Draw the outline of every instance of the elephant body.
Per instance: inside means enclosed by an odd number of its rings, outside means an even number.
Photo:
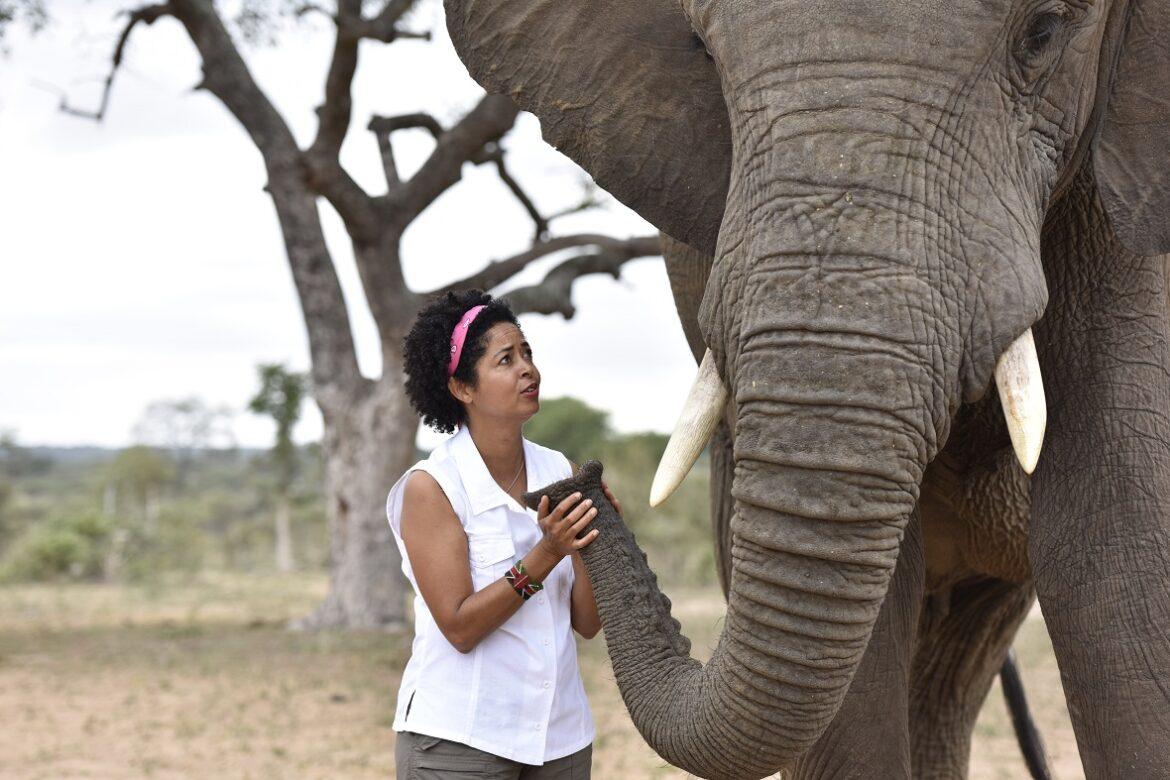
[[[474,78],[539,116],[545,137],[663,232],[667,266],[688,340],[721,391],[698,394],[721,405],[712,443],[712,519],[728,604],[724,631],[709,663],[695,662],[633,538],[611,526],[588,555],[616,678],[636,727],[663,758],[704,778],[751,778],[788,768],[799,777],[964,777],[974,718],[1024,616],[1038,596],[1053,642],[1083,763],[1089,777],[1170,778],[1170,308],[1166,264],[1170,235],[1170,0],[643,0],[445,0],[451,38]]]

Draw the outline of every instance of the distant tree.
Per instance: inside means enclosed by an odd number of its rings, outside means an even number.
[[[594,273],[619,277],[622,266],[631,259],[661,255],[658,234],[623,239],[600,234],[552,235],[551,225],[556,218],[598,204],[591,185],[583,199],[550,214],[539,209],[507,167],[502,138],[511,129],[520,109],[505,95],[485,95],[455,123],[446,126],[428,112],[371,117],[365,125],[380,153],[385,190],[377,195],[366,191],[341,163],[340,152],[353,124],[352,85],[363,43],[429,39],[431,33],[410,28],[413,0],[335,0],[326,4],[280,0],[244,0],[234,21],[225,19],[214,0],[167,0],[130,9],[114,49],[113,62],[98,108],[86,111],[64,103],[63,111],[100,120],[107,110],[111,89],[132,31],[167,17],[180,22],[201,59],[202,77],[197,87],[215,96],[242,126],[265,163],[266,186],[277,215],[308,336],[313,394],[324,421],[323,445],[332,566],[329,594],[316,611],[295,623],[298,628],[395,626],[406,618],[405,580],[384,513],[385,495],[392,481],[413,462],[418,421],[406,398],[402,380],[402,341],[418,310],[433,295],[464,288],[496,289],[540,259],[562,255],[541,282],[511,290],[507,296],[515,311],[574,316],[571,290],[577,278]],[[502,183],[522,206],[534,223],[530,248],[434,290],[419,291],[406,286],[401,239],[415,219],[460,180],[465,164],[494,166]],[[282,21],[324,17],[334,39],[314,136],[305,147],[251,74],[237,40],[272,38]],[[320,201],[333,209],[345,227],[381,348],[381,375],[370,379],[360,372],[348,310],[321,223]],[[421,130],[434,138],[433,151],[414,173],[404,178],[396,161],[393,134]],[[385,82],[389,87],[416,74],[400,73]]]
[[[176,472],[176,482],[179,489],[185,489],[194,459],[199,451],[214,446],[231,447],[236,445],[231,426],[232,410],[226,406],[210,407],[198,397],[187,398],[160,400],[150,403],[134,426],[132,433],[135,443],[165,449],[173,455]]]
[[[291,434],[300,417],[301,406],[307,390],[307,378],[303,374],[287,371],[281,364],[263,364],[258,367],[262,387],[249,403],[249,410],[257,414],[270,416],[276,424],[276,439],[269,456],[276,476],[275,556],[279,571],[291,571],[294,567],[290,521],[291,513],[291,491],[298,467],[298,454]]]
[[[0,474],[11,480],[45,473],[52,468],[52,460],[47,457],[39,456],[18,443],[15,432],[10,430],[0,431]]]
[[[148,524],[156,520],[159,500],[164,489],[175,482],[177,470],[173,459],[166,453],[145,445],[136,445],[123,450],[112,460],[107,468],[107,480],[117,487],[119,495],[129,497]]]
[[[22,23],[34,32],[42,28],[48,19],[44,3],[40,0],[0,0],[0,47],[4,42],[8,28],[14,23]]]
[[[525,436],[532,441],[559,450],[578,465],[591,458],[601,458],[605,443],[611,434],[607,412],[591,407],[581,400],[570,397],[541,400],[541,409],[525,426]]]
[[[121,451],[106,467],[107,500],[103,515],[114,522],[103,570],[110,579],[119,577],[125,561],[125,547],[130,535],[131,526],[137,526],[147,537],[155,535],[158,527],[161,497],[165,488],[175,483],[177,470],[174,460],[165,452],[143,445],[135,445]],[[132,507],[133,513],[124,510]],[[128,508],[126,498],[131,500]]]

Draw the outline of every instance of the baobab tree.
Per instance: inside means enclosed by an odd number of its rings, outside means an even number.
[[[552,235],[551,223],[557,215],[543,215],[509,172],[500,141],[516,120],[519,108],[506,96],[484,95],[464,116],[446,128],[430,113],[370,117],[366,126],[379,150],[386,192],[369,194],[342,165],[338,154],[353,125],[352,88],[361,42],[429,38],[429,34],[399,27],[413,2],[402,0],[339,0],[328,8],[316,4],[278,5],[298,15],[322,14],[330,19],[334,40],[313,140],[302,148],[287,123],[254,79],[228,26],[213,0],[170,0],[129,10],[117,41],[110,72],[98,109],[88,111],[63,102],[63,111],[100,120],[109,104],[116,75],[132,31],[162,19],[176,19],[187,33],[201,60],[202,78],[196,88],[210,92],[236,118],[263,159],[267,176],[266,190],[275,208],[308,336],[312,393],[322,415],[332,567],[329,594],[314,612],[294,622],[296,628],[396,626],[404,622],[405,598],[400,560],[384,515],[384,500],[391,482],[411,464],[418,424],[402,389],[402,340],[420,306],[435,293],[471,287],[492,290],[507,282],[535,261],[557,252],[567,255],[537,284],[516,289],[507,295],[517,313],[574,314],[570,291],[576,278],[601,272],[617,277],[624,262],[661,253],[657,234],[624,239],[594,234]],[[410,290],[403,276],[401,240],[409,224],[459,180],[464,163],[490,164],[534,221],[534,240],[524,252],[489,263],[478,272],[431,291]],[[322,199],[340,216],[351,243],[365,298],[375,323],[382,359],[381,376],[368,378],[360,372],[345,301],[323,232],[317,205]],[[434,148],[415,174],[402,178],[395,160],[394,133],[407,128],[422,128],[434,137]],[[252,14],[264,3],[252,2]]]

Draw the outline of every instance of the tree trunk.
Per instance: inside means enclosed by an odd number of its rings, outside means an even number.
[[[295,569],[292,545],[290,517],[291,513],[290,502],[287,495],[281,495],[278,500],[275,516],[274,534],[275,538],[275,559],[278,570],[282,572],[289,572]]]
[[[157,530],[159,517],[160,498],[158,489],[154,487],[147,487],[145,492],[144,503],[144,529],[147,534],[152,534]]]
[[[117,527],[112,530],[110,544],[102,563],[102,578],[107,582],[115,582],[121,577],[123,568],[125,547],[129,536],[128,530],[123,527]]]
[[[326,600],[311,614],[291,623],[293,629],[308,630],[339,628],[396,629],[406,625],[406,581],[401,572],[401,560],[385,514],[385,503],[390,487],[414,461],[418,421],[409,404],[401,380],[401,359],[385,368],[383,381],[369,382],[345,402],[334,405],[333,399],[321,405],[325,423],[323,446],[326,468],[326,492],[331,544],[331,582]]]

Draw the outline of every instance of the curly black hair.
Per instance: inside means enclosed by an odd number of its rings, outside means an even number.
[[[442,433],[452,433],[457,425],[466,423],[466,411],[462,403],[451,394],[448,388],[447,367],[450,355],[450,339],[453,329],[467,310],[478,305],[486,306],[476,317],[469,328],[454,376],[471,387],[476,385],[475,365],[486,350],[485,335],[492,326],[500,322],[508,322],[519,326],[518,320],[507,304],[476,288],[456,293],[449,292],[435,300],[421,310],[404,341],[405,387],[412,406],[425,424]]]

